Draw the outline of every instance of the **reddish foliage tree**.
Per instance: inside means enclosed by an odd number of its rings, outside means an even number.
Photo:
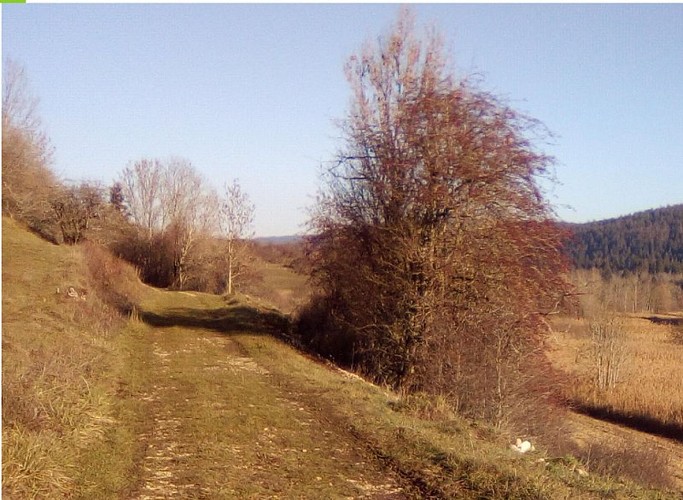
[[[404,12],[388,36],[351,57],[346,69],[353,91],[351,111],[342,125],[347,141],[335,165],[327,173],[311,223],[314,234],[315,277],[324,297],[331,331],[343,332],[348,342],[331,342],[351,346],[353,362],[380,381],[400,388],[426,390],[446,394],[463,408],[501,423],[509,412],[511,395],[521,391],[525,359],[538,354],[542,345],[543,315],[552,309],[566,289],[562,251],[563,233],[558,227],[538,185],[538,177],[548,173],[553,159],[534,148],[531,138],[543,131],[539,123],[518,113],[467,80],[457,81],[449,74],[440,38],[432,31],[423,42],[415,36],[411,14]]]

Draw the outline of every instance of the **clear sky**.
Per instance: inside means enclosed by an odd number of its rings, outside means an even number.
[[[56,151],[55,168],[64,178],[98,180],[110,184],[129,162],[145,157],[184,156],[218,187],[237,177],[256,205],[256,234],[279,235],[300,232],[317,188],[319,166],[332,160],[341,140],[333,121],[344,116],[350,98],[343,72],[344,61],[368,39],[380,35],[391,25],[400,7],[391,4],[291,5],[173,5],[88,5],[6,4],[2,6],[2,52],[26,67],[33,91],[40,99],[40,113]],[[458,75],[483,74],[483,87],[507,98],[513,107],[542,121],[557,137],[544,150],[557,158],[559,184],[548,194],[563,220],[584,221],[606,218],[683,201],[683,4],[600,5],[414,4],[419,26],[433,21],[446,37]]]

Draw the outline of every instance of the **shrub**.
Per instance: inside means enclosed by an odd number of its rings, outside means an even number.
[[[591,355],[594,371],[594,384],[596,389],[600,391],[613,389],[620,380],[620,376],[627,359],[626,343],[623,331],[624,325],[615,314],[602,312],[590,319],[589,326],[591,337]]]
[[[108,250],[95,243],[85,242],[82,247],[89,281],[96,290],[96,292],[103,300],[121,313],[130,314],[135,306],[139,301],[141,290],[138,272],[134,267],[111,254]]]
[[[565,235],[542,196],[538,181],[554,164],[551,158],[539,152],[532,142],[544,133],[535,121],[516,112],[499,99],[479,89],[473,81],[459,80],[450,74],[440,38],[432,31],[424,41],[415,36],[411,15],[402,15],[389,33],[350,58],[346,67],[354,98],[342,128],[346,143],[326,174],[311,224],[314,279],[327,298],[310,310],[313,319],[328,310],[330,321],[316,320],[333,331],[309,332],[312,340],[324,349],[344,349],[336,355],[349,356],[379,383],[405,390],[448,395],[461,410],[503,426],[520,400],[525,397],[547,329],[542,316],[554,310],[568,289],[562,247]]]
[[[82,183],[77,186],[72,186],[55,189],[50,201],[54,219],[61,232],[61,238],[64,243],[74,244],[84,240],[93,222],[103,215],[104,201],[102,191],[95,186],[87,183]]]
[[[2,212],[26,224],[31,230],[47,240],[54,242],[58,234],[51,216],[50,199],[57,184],[57,178],[51,169],[52,150],[49,141],[43,131],[37,112],[37,99],[31,94],[24,68],[8,58],[3,65],[2,145]]]
[[[318,295],[311,298],[309,302],[298,310],[294,328],[300,343],[315,352],[344,366],[353,367],[354,363],[354,349],[355,341],[353,332],[343,327],[341,323],[332,313],[332,308],[329,297]]]

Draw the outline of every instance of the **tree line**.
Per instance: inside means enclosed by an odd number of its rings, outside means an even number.
[[[25,71],[17,62],[7,59],[3,67],[2,142],[2,164],[3,214],[19,219],[40,236],[58,244],[75,244],[88,240],[102,244],[119,257],[135,265],[144,281],[155,286],[233,294],[236,280],[245,272],[248,239],[252,236],[254,206],[236,179],[219,193],[186,158],[175,157],[167,159],[145,158],[133,161],[120,172],[116,181],[110,187],[91,182],[65,183],[52,172],[53,151],[38,114],[38,101],[31,92]]]
[[[614,273],[647,273],[651,274],[664,273],[678,274],[683,273],[683,204],[644,211],[613,219],[568,226],[574,235],[567,248],[575,267],[582,269],[597,269],[608,275]]]

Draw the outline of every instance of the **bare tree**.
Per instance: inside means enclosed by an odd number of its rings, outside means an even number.
[[[100,218],[105,205],[102,190],[95,185],[84,182],[79,185],[67,187],[56,190],[50,201],[56,222],[60,229],[63,242],[69,244],[76,244],[85,239],[86,234],[94,220]]]
[[[548,171],[553,159],[535,150],[529,138],[544,133],[538,122],[522,116],[467,80],[458,81],[449,73],[441,39],[433,30],[423,41],[415,35],[413,16],[404,11],[389,34],[350,58],[345,70],[353,92],[352,109],[341,127],[347,140],[335,164],[327,172],[312,223],[317,282],[325,295],[331,316],[351,340],[353,361],[381,381],[407,389],[426,389],[452,396],[467,394],[494,420],[500,413],[500,402],[527,377],[514,377],[526,357],[537,356],[543,330],[543,315],[552,309],[564,291],[562,246],[563,234],[552,220],[552,211],[543,198],[536,179]]]
[[[223,198],[220,209],[220,225],[222,233],[226,241],[227,278],[226,293],[229,295],[233,293],[234,282],[240,273],[240,268],[244,263],[247,240],[253,237],[254,206],[247,194],[243,192],[239,183],[236,179],[230,184],[226,184]]]
[[[42,135],[42,125],[38,110],[39,99],[31,92],[25,68],[11,58],[5,58],[3,66],[3,88],[2,107],[3,127],[10,126],[23,130],[34,136]]]
[[[152,238],[154,232],[162,229],[163,213],[161,189],[164,172],[164,165],[159,159],[141,159],[128,166],[123,170],[120,181],[123,187],[123,194],[127,204],[128,212],[132,220],[146,232],[148,239]]]
[[[24,68],[11,59],[5,59],[3,68],[2,133],[2,168],[3,212],[26,222],[33,230],[50,239],[54,238],[50,221],[51,211],[49,201],[57,184],[57,178],[51,170],[52,149],[42,126],[38,111],[38,99],[32,94]]]
[[[589,322],[589,328],[591,336],[591,356],[594,373],[594,387],[602,391],[608,391],[614,388],[620,380],[623,368],[627,361],[627,352],[624,331],[625,325],[615,312],[609,310],[603,306],[597,311],[592,313]]]
[[[179,158],[174,158],[167,164],[163,179],[162,198],[162,224],[173,241],[175,286],[180,289],[184,288],[188,279],[188,267],[192,255],[200,239],[214,235],[217,228],[219,201],[216,193],[196,170],[189,161]]]
[[[135,224],[143,230],[145,240],[137,243],[137,256],[132,259],[143,268],[143,275],[152,282],[183,289],[189,280],[188,271],[197,262],[191,263],[194,252],[200,239],[212,236],[217,232],[219,204],[217,193],[197,171],[190,161],[182,158],[172,158],[167,161],[156,159],[142,159],[128,166],[122,173],[120,182],[122,199],[125,203],[126,212]]]

